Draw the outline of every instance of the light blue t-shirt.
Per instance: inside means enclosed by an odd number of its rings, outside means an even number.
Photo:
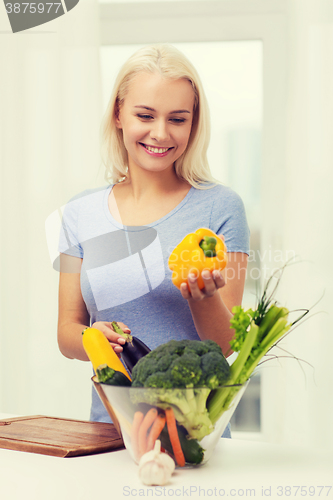
[[[152,349],[172,339],[199,339],[187,301],[183,299],[179,290],[172,284],[168,261],[171,252],[187,234],[193,232],[202,227],[208,228],[219,235],[223,235],[228,252],[241,252],[249,254],[249,232],[243,203],[240,197],[228,187],[217,185],[209,189],[197,189],[192,187],[182,201],[170,212],[159,220],[145,226],[123,226],[112,217],[108,207],[108,198],[113,185],[103,188],[85,191],[71,200],[65,207],[59,248],[60,252],[83,259],[81,271],[81,287],[82,295],[91,319],[91,324],[97,321],[119,321],[124,323],[130,328],[133,335],[139,338]],[[91,420],[110,421],[106,411],[94,390],[93,393]]]

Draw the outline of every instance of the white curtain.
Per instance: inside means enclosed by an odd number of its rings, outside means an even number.
[[[90,392],[90,367],[86,364],[65,359],[59,352],[56,339],[58,274],[52,268],[45,235],[45,222],[49,215],[67,202],[70,197],[89,186],[94,187],[102,183],[99,147],[99,130],[102,113],[102,104],[99,53],[99,16],[97,0],[84,0],[66,14],[49,23],[24,32],[12,34],[5,11],[1,7],[0,40],[1,70],[0,87],[0,140],[1,180],[0,192],[1,214],[1,273],[0,383],[0,412],[23,414],[41,414],[88,419]]]
[[[333,341],[333,288],[332,229],[333,207],[333,18],[333,5],[331,0],[290,0],[288,16],[288,85],[286,136],[286,172],[284,200],[284,211],[281,215],[281,222],[284,226],[284,251],[294,252],[302,262],[288,268],[281,284],[280,296],[290,309],[311,306],[322,297],[321,301],[309,314],[318,313],[294,331],[282,345],[285,349],[310,363],[313,369],[304,363],[281,358],[275,369],[266,367],[263,386],[263,407],[264,432],[266,439],[271,441],[333,448],[333,376],[332,363]],[[277,355],[287,355],[282,350],[275,350]]]

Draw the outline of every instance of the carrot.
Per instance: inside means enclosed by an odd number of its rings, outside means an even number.
[[[133,420],[131,431],[131,443],[134,456],[135,460],[139,460],[139,452],[138,435],[139,429],[144,417],[143,413],[139,411],[136,411],[134,415]]]
[[[153,423],[156,418],[158,413],[156,408],[151,408],[146,414],[144,417],[139,429],[138,436],[138,453],[139,459],[146,452],[147,446],[147,433],[150,427]]]
[[[178,433],[175,416],[172,408],[167,408],[165,411],[167,427],[171,444],[172,446],[173,452],[176,462],[180,466],[185,466],[185,458],[181,446],[179,438]]]
[[[157,440],[165,425],[166,418],[163,414],[159,414],[155,420],[148,435],[146,452],[150,451],[154,449],[155,441]]]

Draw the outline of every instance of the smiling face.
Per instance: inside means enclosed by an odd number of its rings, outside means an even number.
[[[127,93],[116,118],[116,126],[123,131],[123,138],[125,147],[128,153],[129,170],[136,168],[157,172],[172,168],[174,163],[183,153],[187,146],[191,131],[193,117],[194,93],[190,82],[184,79],[175,80],[164,78],[158,74],[152,74],[143,72],[137,74],[131,82]]]

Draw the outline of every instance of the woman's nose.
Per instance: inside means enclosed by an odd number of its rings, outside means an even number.
[[[152,139],[154,139],[160,142],[165,141],[169,139],[169,134],[167,122],[166,124],[164,120],[156,120],[153,125],[150,134]]]

